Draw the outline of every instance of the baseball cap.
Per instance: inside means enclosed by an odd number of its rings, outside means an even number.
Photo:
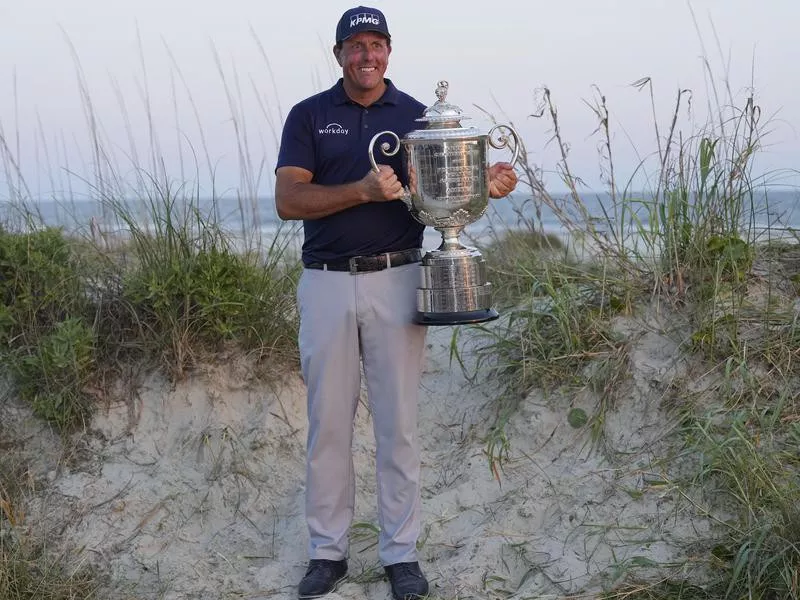
[[[336,31],[336,43],[338,44],[355,34],[366,31],[376,32],[384,35],[387,39],[391,39],[388,29],[385,17],[381,11],[377,9],[363,6],[359,6],[348,10],[343,14],[338,23]]]

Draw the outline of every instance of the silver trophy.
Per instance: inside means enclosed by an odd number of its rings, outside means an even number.
[[[427,123],[425,128],[412,131],[402,140],[392,131],[379,132],[371,140],[368,152],[373,170],[379,170],[374,155],[374,147],[380,137],[389,135],[396,143],[383,142],[380,147],[385,156],[394,156],[402,146],[405,155],[409,184],[403,199],[415,219],[427,226],[433,227],[442,234],[442,242],[438,249],[427,252],[422,260],[422,280],[417,292],[417,323],[428,325],[451,325],[482,322],[496,319],[499,313],[492,307],[491,284],[486,279],[485,261],[478,250],[461,244],[459,237],[465,226],[477,220],[484,214],[489,202],[488,159],[488,145],[501,150],[509,144],[508,134],[514,138],[512,165],[516,163],[519,153],[519,137],[509,125],[497,125],[484,135],[473,127],[462,127],[460,121],[466,118],[459,107],[446,103],[448,82],[440,81],[436,90],[437,102],[425,110],[419,121]]]

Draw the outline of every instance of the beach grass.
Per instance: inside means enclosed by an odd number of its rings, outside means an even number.
[[[495,401],[496,417],[486,431],[487,456],[493,473],[500,480],[504,462],[514,447],[505,430],[521,402],[533,391],[552,390],[551,397],[569,398],[582,389],[593,388],[598,399],[594,414],[566,413],[580,425],[593,423],[592,440],[602,439],[604,411],[626,387],[622,383],[629,377],[626,340],[615,333],[614,320],[617,315],[637,316],[660,305],[683,325],[675,328],[680,350],[696,365],[692,373],[703,385],[690,379],[673,382],[674,391],[664,405],[682,423],[669,436],[670,443],[681,449],[663,461],[667,472],[681,473],[668,483],[696,514],[711,518],[715,525],[709,535],[693,541],[691,554],[668,566],[640,560],[618,565],[604,598],[800,598],[800,552],[797,508],[800,504],[800,464],[797,458],[798,422],[796,242],[773,241],[755,230],[754,194],[768,183],[752,174],[753,159],[762,149],[761,109],[750,95],[740,100],[724,88],[728,101],[700,129],[682,130],[678,124],[685,92],[679,92],[665,134],[654,115],[656,147],[653,189],[643,194],[618,189],[609,130],[609,113],[603,99],[595,107],[609,198],[602,217],[589,214],[579,182],[569,165],[567,140],[562,139],[558,112],[549,89],[543,92],[541,113],[551,119],[553,138],[562,152],[558,171],[567,193],[552,196],[524,150],[519,166],[533,206],[546,206],[580,245],[580,254],[548,241],[534,218],[528,221],[526,231],[506,235],[500,230],[485,250],[492,279],[500,284],[501,326],[481,327],[461,351],[479,353],[475,378],[485,366],[504,383]],[[655,102],[651,79],[634,83]]]
[[[113,400],[131,403],[143,378],[155,371],[177,382],[199,365],[216,361],[220,353],[246,355],[249,377],[273,383],[298,366],[297,319],[294,298],[299,263],[291,227],[282,227],[266,241],[259,235],[259,192],[264,163],[252,159],[240,90],[230,87],[218,59],[219,74],[232,112],[231,132],[239,148],[242,188],[235,191],[241,226],[237,231],[223,230],[216,186],[216,172],[196,104],[176,64],[173,83],[183,83],[200,134],[199,144],[191,140],[178,110],[180,85],[173,85],[174,124],[178,129],[179,173],[168,173],[162,130],[156,123],[145,61],[141,65],[145,84],[138,108],[114,86],[128,142],[109,138],[74,46],[67,41],[75,63],[79,97],[83,110],[88,158],[45,130],[34,131],[42,173],[52,192],[37,195],[41,183],[26,181],[20,163],[20,141],[28,133],[0,122],[0,168],[6,187],[0,220],[0,358],[3,393],[30,405],[36,415],[63,437],[65,444],[86,433],[95,410]],[[59,546],[53,532],[42,532],[24,509],[42,490],[27,485],[32,476],[27,465],[11,461],[25,444],[0,427],[0,600],[93,598],[104,576],[70,554],[69,544]],[[38,200],[56,203],[63,228],[45,224]],[[90,200],[98,211],[86,221],[74,207]],[[262,98],[262,115],[270,119],[269,99]],[[201,185],[203,172],[210,187]],[[146,127],[135,128],[141,118]]]
[[[98,598],[96,576],[89,568],[76,571],[64,566],[68,561],[66,555],[50,554],[45,544],[32,545],[30,536],[24,535],[21,540],[16,539],[18,533],[11,528],[0,540],[0,599],[5,600],[69,600]]]
[[[39,226],[25,231],[0,230],[0,255],[3,259],[0,291],[5,300],[0,317],[1,352],[20,397],[32,404],[36,413],[64,430],[84,425],[99,397],[105,376],[130,373],[130,363],[153,366],[178,380],[199,361],[212,360],[213,354],[229,346],[252,355],[274,371],[297,363],[296,337],[297,320],[293,296],[300,264],[286,253],[286,242],[278,235],[267,249],[243,251],[236,249],[215,223],[213,214],[201,213],[199,205],[191,199],[176,199],[165,195],[151,201],[145,214],[134,217],[127,204],[109,201],[110,208],[127,227],[127,235],[110,248],[93,244],[91,240],[69,237],[61,230]]]
[[[281,364],[296,364],[296,339],[297,324],[294,295],[299,268],[298,259],[287,252],[288,240],[279,232],[266,248],[241,250],[237,248],[215,220],[213,208],[201,207],[198,199],[177,198],[165,193],[148,201],[147,226],[123,204],[112,205],[129,232],[128,252],[119,275],[118,295],[110,297],[106,304],[118,314],[127,314],[127,331],[135,332],[132,339],[119,338],[120,324],[112,318],[103,323],[106,342],[113,349],[124,347],[161,359],[161,366],[178,379],[197,361],[229,344]]]
[[[0,423],[0,450],[4,457],[0,464],[0,600],[70,600],[99,598],[97,592],[102,575],[84,563],[76,564],[68,559],[63,550],[52,548],[48,543],[47,535],[39,530],[36,524],[27,523],[25,497],[33,492],[28,464],[15,458],[11,445],[17,443],[13,434],[4,431],[4,426]]]

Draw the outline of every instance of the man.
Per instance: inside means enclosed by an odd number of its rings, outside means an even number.
[[[428,583],[417,562],[416,544],[420,529],[420,457],[417,436],[417,396],[422,367],[425,327],[413,324],[420,266],[423,226],[415,221],[401,200],[407,180],[399,153],[374,171],[370,167],[367,148],[374,133],[389,129],[402,137],[417,126],[426,106],[396,88],[384,75],[392,48],[385,16],[377,9],[360,6],[344,12],[337,26],[333,52],[343,76],[332,88],[294,105],[285,122],[276,172],[276,207],[280,218],[304,220],[303,271],[297,292],[300,321],[299,341],[302,373],[308,390],[308,415],[306,515],[309,537],[309,567],[299,586],[299,598],[316,598],[331,592],[347,574],[348,532],[353,517],[355,490],[352,456],[353,423],[360,392],[360,360],[364,368],[376,442],[379,536],[379,557],[386,570],[394,598],[402,600],[428,595]],[[505,196],[517,185],[512,165],[499,163],[490,167],[490,192],[493,197]]]

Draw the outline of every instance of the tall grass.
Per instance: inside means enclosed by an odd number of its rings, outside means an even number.
[[[718,586],[725,586],[724,597],[797,598],[800,593],[800,518],[798,467],[800,463],[796,451],[800,430],[795,426],[787,428],[778,425],[781,419],[797,417],[796,409],[777,406],[777,415],[764,415],[760,422],[752,422],[755,417],[751,411],[735,410],[730,414],[724,428],[714,427],[710,419],[698,422],[689,433],[701,458],[697,481],[718,492],[740,509],[740,520],[726,524],[713,551],[721,564],[722,576]],[[784,404],[784,399],[778,399],[778,404]]]
[[[689,393],[691,380],[677,382],[673,408],[679,409],[683,423],[671,442],[681,449],[668,470],[693,474],[671,482],[673,492],[715,525],[709,534],[693,541],[692,552],[678,568],[665,565],[655,579],[651,570],[629,566],[604,598],[728,598],[795,599],[800,597],[800,564],[798,520],[800,468],[797,458],[797,282],[799,270],[779,257],[797,253],[797,246],[772,244],[772,232],[757,231],[754,197],[768,186],[771,174],[754,176],[754,160],[764,149],[763,137],[770,127],[751,93],[740,99],[713,77],[706,61],[712,114],[697,126],[693,107],[704,104],[691,90],[678,90],[666,122],[659,120],[652,78],[633,82],[652,107],[655,152],[624,178],[614,161],[613,115],[601,93],[588,105],[597,119],[601,170],[607,187],[599,215],[590,211],[580,179],[572,167],[555,100],[549,89],[543,89],[537,113],[547,120],[559,159],[555,170],[568,192],[560,197],[549,193],[541,167],[533,164],[524,147],[518,167],[529,196],[523,237],[534,241],[528,248],[500,235],[486,251],[493,282],[498,282],[506,320],[478,331],[480,357],[507,381],[496,402],[497,416],[487,431],[487,455],[497,476],[513,441],[506,438],[505,427],[528,392],[558,388],[555,398],[570,398],[569,391],[593,385],[604,391],[591,418],[601,425],[603,410],[624,387],[618,384],[627,377],[624,341],[615,341],[610,317],[665,305],[685,323],[689,333],[678,340],[684,353],[693,355],[697,373],[714,382],[697,394]],[[556,216],[568,236],[564,247],[540,243],[545,232],[536,218],[546,209]],[[643,180],[651,182],[645,190],[633,187]]]
[[[125,204],[109,201],[129,234],[118,293],[107,297],[108,308],[117,307],[117,315],[127,309],[126,325],[135,335],[137,346],[131,347],[130,341],[117,337],[120,325],[112,319],[104,324],[105,339],[112,346],[126,345],[150,356],[160,356],[162,366],[178,378],[205,353],[218,351],[233,343],[244,350],[283,364],[296,361],[296,316],[294,308],[294,290],[300,265],[290,251],[290,239],[278,233],[264,251],[239,249],[215,219],[213,206],[201,209],[198,202],[172,195],[167,189],[156,197],[148,199],[146,218],[135,215]]]
[[[146,149],[142,152],[125,94],[117,93],[130,145],[126,151],[109,138],[74,49],[71,45],[91,156],[81,174],[76,163],[61,165],[68,174],[66,185],[52,185],[54,198],[63,212],[61,228],[45,225],[31,186],[25,181],[19,160],[19,129],[8,137],[0,122],[0,160],[8,187],[0,233],[0,378],[11,381],[12,393],[32,405],[34,412],[67,436],[87,426],[95,407],[120,389],[134,389],[142,369],[156,368],[174,379],[186,376],[199,362],[218,360],[221,353],[246,354],[256,377],[279,378],[298,363],[295,289],[300,267],[292,232],[282,227],[268,239],[262,239],[257,213],[265,161],[252,156],[238,87],[231,88],[220,67],[220,74],[230,108],[242,177],[240,189],[235,191],[241,227],[235,232],[224,229],[211,152],[203,133],[196,105],[191,101],[201,136],[201,148],[207,160],[211,189],[205,191],[200,183],[200,162],[185,132],[178,131],[179,144],[190,147],[180,158],[181,179],[176,181],[168,171],[153,113],[154,100],[147,85],[143,91]],[[4,457],[0,465],[0,600],[95,598],[102,578],[57,549],[25,519],[25,491],[13,485],[22,475]],[[98,212],[89,223],[82,223],[74,207],[85,201],[93,202]],[[70,157],[66,148],[48,149],[41,131],[49,172],[56,170],[49,157]],[[16,443],[0,426],[0,449]],[[87,191],[87,197],[72,193],[72,184]],[[269,112],[268,99],[260,98],[262,111]],[[147,81],[147,65],[142,61],[142,71]],[[70,215],[76,226],[68,228]]]
[[[86,420],[105,373],[123,374],[131,361],[153,363],[173,377],[182,377],[196,362],[224,349],[236,348],[254,356],[263,365],[293,364],[297,361],[296,340],[297,318],[293,300],[299,266],[292,231],[281,227],[270,239],[261,239],[258,205],[265,160],[253,156],[237,75],[229,76],[215,53],[221,84],[231,115],[231,132],[239,150],[241,185],[235,192],[239,208],[239,231],[224,230],[211,154],[195,101],[182,72],[173,58],[173,79],[182,82],[184,90],[172,87],[181,176],[194,174],[197,178],[176,180],[166,169],[172,158],[164,155],[144,53],[140,47],[142,76],[141,115],[147,127],[137,132],[133,107],[113,81],[128,141],[127,150],[108,138],[108,130],[96,106],[76,48],[68,41],[74,63],[91,158],[82,173],[70,167],[68,179],[88,191],[88,197],[56,196],[48,199],[61,205],[63,226],[69,225],[69,211],[78,201],[93,203],[99,216],[84,224],[73,214],[75,228],[46,228],[20,166],[18,129],[13,143],[0,124],[0,155],[9,188],[5,228],[0,231],[0,289],[4,301],[0,309],[0,337],[19,393],[34,404],[38,413],[66,429]],[[188,133],[180,130],[177,94],[186,93],[200,134],[200,148],[207,164],[210,190],[200,185],[201,161]],[[49,157],[59,158],[59,151],[47,148],[45,132],[40,133],[49,172],[56,170]],[[271,115],[268,98],[258,98],[263,116]]]
[[[532,164],[524,147],[518,167],[527,193],[528,216],[550,210],[568,234],[561,245],[549,241],[536,218],[522,220],[527,230],[510,237],[499,235],[486,249],[492,281],[499,283],[504,320],[477,329],[478,367],[489,365],[505,382],[495,404],[497,416],[486,433],[487,453],[493,471],[498,478],[511,444],[504,429],[530,391],[558,390],[557,398],[570,398],[569,392],[588,387],[596,392],[595,414],[588,415],[595,441],[602,437],[603,413],[613,404],[628,374],[626,341],[614,332],[613,317],[665,305],[685,322],[690,333],[679,341],[683,352],[694,355],[698,371],[717,382],[698,395],[684,394],[673,399],[685,420],[672,442],[682,448],[677,462],[694,476],[673,482],[677,492],[702,515],[711,516],[717,527],[693,546],[706,548],[657,581],[632,567],[606,596],[612,598],[799,598],[800,566],[798,518],[800,471],[797,456],[797,324],[794,281],[800,268],[789,273],[776,267],[776,245],[760,245],[753,197],[769,180],[753,176],[753,160],[763,148],[762,137],[768,126],[751,94],[740,100],[709,76],[714,98],[727,98],[701,126],[681,120],[692,92],[679,90],[665,128],[657,117],[652,79],[645,78],[633,84],[652,104],[656,152],[624,180],[615,163],[611,113],[603,96],[589,106],[598,120],[601,166],[607,185],[607,200],[600,199],[601,215],[591,213],[579,177],[572,169],[554,97],[545,88],[538,113],[548,120],[559,158],[556,170],[568,193],[558,197],[549,193],[539,166]],[[631,187],[644,176],[653,185],[642,192]]]

